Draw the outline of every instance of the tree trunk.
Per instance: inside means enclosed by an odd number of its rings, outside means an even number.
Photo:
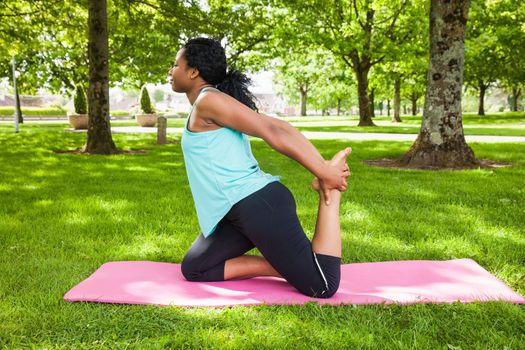
[[[375,95],[375,88],[372,88],[370,92],[369,100],[370,102],[370,114],[371,118],[374,118],[375,116],[375,101],[374,103]]]
[[[341,99],[338,99],[337,102],[337,116],[341,115],[340,114],[341,106]]]
[[[480,79],[478,87],[479,91],[479,98],[478,115],[483,116],[485,115],[484,108],[484,98],[487,87],[483,82]]]
[[[391,105],[391,101],[389,98],[387,101],[387,116],[390,116]]]
[[[22,114],[21,107],[20,99],[18,90],[18,86],[17,84],[15,91],[15,107],[17,110],[18,119],[18,123],[22,123],[24,122]]]
[[[302,116],[306,116],[306,110],[307,92],[302,87],[300,90],[300,98],[301,110],[300,115]]]
[[[512,111],[517,112],[518,110],[518,101],[521,94],[521,88],[513,88],[512,91],[513,98]]]
[[[471,168],[479,165],[473,151],[466,143],[462,126],[461,103],[464,63],[464,39],[470,0],[451,0],[447,2],[440,0],[431,0],[430,19],[430,55],[425,102],[422,124],[419,134],[415,142],[405,155],[399,159],[399,163],[408,167],[427,168]]]
[[[400,83],[400,78],[396,78],[394,82],[394,113],[393,117],[391,121],[394,122],[400,122],[402,121],[400,117],[400,87],[401,81]]]
[[[107,4],[105,0],[89,0],[89,41],[88,46],[89,68],[88,110],[89,116],[87,140],[83,148],[83,152],[94,154],[110,154],[119,153],[112,139],[110,124],[109,107],[108,52]]]
[[[412,111],[412,115],[415,116],[417,115],[417,103],[418,97],[416,92],[414,90],[411,95]]]
[[[358,90],[359,112],[360,120],[358,126],[376,126],[371,119],[369,95],[368,94],[368,71],[370,70],[357,67],[355,71],[357,77],[358,85]]]

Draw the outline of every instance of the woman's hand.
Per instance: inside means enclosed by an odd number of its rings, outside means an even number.
[[[330,192],[332,189],[336,189],[342,192],[346,191],[347,186],[347,182],[346,180],[350,174],[349,168],[345,158],[351,153],[352,149],[349,147],[337,153],[332,160],[328,161],[325,160],[325,166],[319,179],[319,190],[323,192],[327,206],[330,202]]]

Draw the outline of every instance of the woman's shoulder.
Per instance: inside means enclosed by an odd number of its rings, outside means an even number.
[[[241,103],[231,96],[223,92],[216,88],[212,88],[208,88],[200,94],[198,99],[199,101],[196,107],[199,111],[205,114],[210,113],[216,113],[221,110],[230,110],[236,107]]]

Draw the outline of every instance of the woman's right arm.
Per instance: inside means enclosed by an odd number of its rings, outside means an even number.
[[[330,165],[324,159],[313,144],[298,130],[289,123],[280,119],[264,116],[265,118],[269,118],[272,125],[268,134],[265,140],[272,148],[289,157],[295,160],[301,164],[324,183],[325,193],[331,189],[337,189],[340,191],[346,191],[346,177],[344,172],[345,168],[340,169]]]
[[[203,118],[211,119],[216,124],[240,131],[246,134],[263,139],[275,150],[293,159],[302,165],[324,183],[325,193],[334,188],[340,191],[346,191],[346,178],[344,169],[329,165],[310,141],[288,122],[262,114],[257,113],[227,94],[211,92],[204,92],[195,108]]]

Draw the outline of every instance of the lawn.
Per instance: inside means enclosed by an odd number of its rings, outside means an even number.
[[[412,116],[405,115],[401,116],[402,123],[391,123],[391,117],[377,115],[373,120],[377,127],[357,127],[359,117],[305,117],[308,119],[302,119],[295,117],[285,119],[291,123],[301,131],[356,132],[395,133],[418,134],[421,126],[421,116]],[[480,116],[472,114],[463,114],[463,120],[464,131],[466,135],[488,135],[511,136],[525,136],[525,115],[522,111],[517,113],[507,113],[489,114],[485,116]]]
[[[359,116],[317,116],[295,117],[285,117],[284,120],[288,121],[298,129],[302,131],[352,132],[377,133],[398,133],[415,134],[419,133],[421,122],[421,116],[401,115],[402,123],[391,123],[391,117],[378,115],[373,120],[377,127],[358,127]],[[463,119],[464,131],[466,135],[488,135],[511,136],[525,136],[525,114],[522,112],[508,112],[504,113],[488,114],[485,116],[479,116],[475,114],[464,114]],[[167,123],[168,127],[176,128],[180,128],[184,127],[186,118],[168,118]],[[113,126],[138,126],[135,120],[125,120],[119,119],[110,121]],[[68,121],[64,120],[58,121],[48,121],[42,122],[28,121],[28,124],[54,124],[69,127]],[[0,121],[0,125],[7,125],[12,124],[12,121]]]
[[[179,142],[157,147],[154,134],[113,134],[116,145],[123,149],[146,149],[146,154],[103,156],[91,156],[53,152],[81,147],[86,135],[63,132],[64,124],[24,125],[19,135],[12,133],[12,125],[0,124],[0,323],[0,348],[112,348],[269,348],[472,349],[525,349],[525,306],[500,302],[436,305],[320,306],[313,302],[302,306],[253,306],[216,309],[122,305],[65,302],[62,295],[106,262],[118,260],[147,260],[179,263],[199,232]],[[344,263],[400,260],[472,258],[519,293],[525,296],[525,144],[470,144],[478,158],[514,163],[511,168],[434,172],[375,168],[362,164],[363,160],[399,156],[409,148],[410,143],[369,141],[357,142],[314,140],[314,144],[326,159],[347,145],[354,147],[349,162],[352,172],[347,192],[342,196],[341,213]],[[282,181],[295,195],[299,217],[308,236],[312,238],[317,212],[318,195],[309,189],[312,175],[297,163],[273,150],[260,140],[252,139],[253,152],[263,170],[282,177]],[[177,142],[179,135],[170,135]]]

